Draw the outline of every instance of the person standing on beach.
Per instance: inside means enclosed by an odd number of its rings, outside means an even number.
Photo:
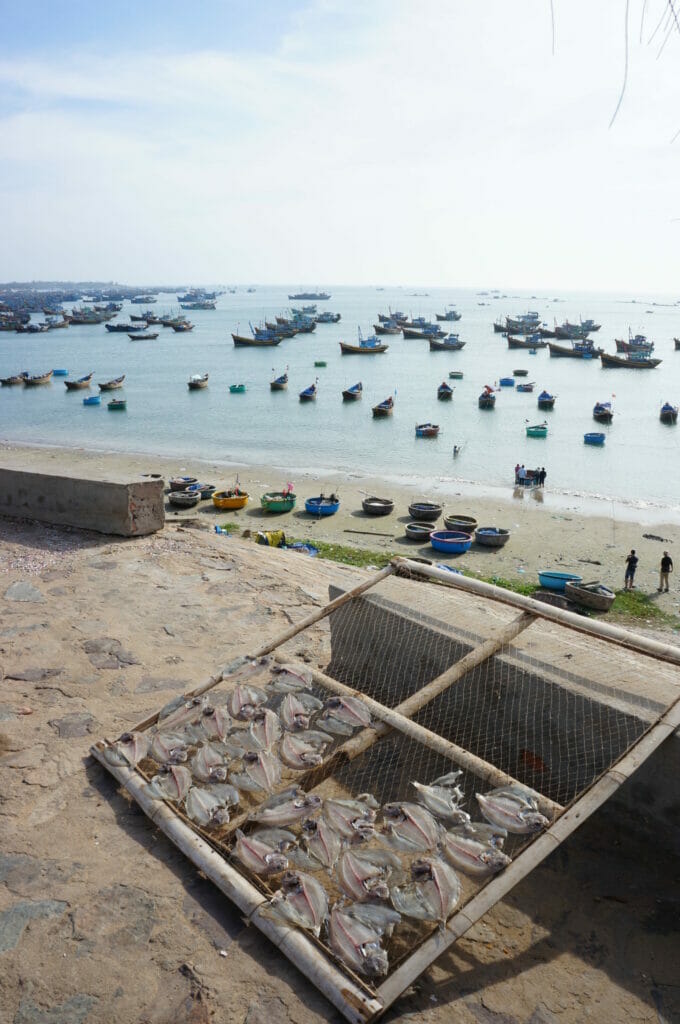
[[[630,553],[626,558],[626,566],[624,582],[624,590],[633,590],[635,572],[639,561],[634,548]]]
[[[658,588],[658,592],[669,592],[669,575],[673,570],[673,562],[668,552],[664,550],[660,565],[660,583]]]
[[[542,467],[539,474],[539,486],[544,487],[545,480],[547,475],[545,468],[546,467]]]

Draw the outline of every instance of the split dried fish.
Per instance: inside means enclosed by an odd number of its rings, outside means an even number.
[[[457,784],[457,780],[462,775],[462,771],[454,771],[435,780],[429,785],[425,785],[418,782],[412,782],[411,785],[416,789],[419,800],[428,810],[438,817],[450,823],[463,823],[470,820],[470,815],[459,807],[460,801],[464,799],[464,793]]]
[[[478,821],[470,821],[459,825],[451,826],[448,831],[457,834],[473,838],[481,842],[498,848],[502,848],[507,837],[507,830],[498,826],[486,822]]]
[[[225,708],[218,706],[206,705],[203,710],[200,722],[200,728],[208,739],[213,740],[224,740],[227,736],[232,726],[232,719]]]
[[[441,846],[446,859],[455,867],[472,877],[485,877],[500,871],[510,863],[512,859],[495,846],[457,832],[445,832],[442,837]]]
[[[423,920],[436,921],[443,925],[449,917],[459,900],[461,890],[460,881],[452,868],[439,858],[423,858],[413,862],[411,872],[413,881],[405,885],[393,887],[391,891],[392,903],[396,910],[405,915]]]
[[[294,833],[288,830],[281,828],[264,826],[258,828],[251,834],[271,846],[279,852],[287,853],[291,849],[296,846],[297,839]]]
[[[258,708],[250,724],[248,731],[249,735],[256,747],[263,749],[270,749],[280,737],[282,732],[281,723],[277,714],[269,708]]]
[[[184,800],[191,787],[192,779],[189,769],[181,765],[167,765],[161,767],[158,772],[145,787],[147,793],[153,799],[168,799],[176,801]]]
[[[280,705],[279,712],[280,719],[285,729],[293,731],[300,731],[307,730],[309,726],[311,715],[323,707],[323,703],[309,693],[287,693]]]
[[[242,758],[246,753],[263,749],[261,745],[251,734],[249,729],[235,729],[223,740],[214,745],[231,758]]]
[[[370,977],[378,977],[386,974],[388,969],[388,957],[380,942],[381,936],[379,932],[352,916],[346,911],[336,907],[331,911],[328,928],[330,946],[341,961],[351,969]]]
[[[197,752],[191,762],[191,770],[195,779],[204,782],[225,782],[227,778],[227,766],[219,749],[209,743],[205,743]]]
[[[369,794],[361,794],[354,800],[328,799],[324,802],[323,815],[327,822],[342,838],[352,840],[366,840],[375,834],[375,828],[374,824],[379,803]]]
[[[281,880],[281,887],[261,912],[271,914],[312,932],[318,937],[322,926],[328,914],[328,903],[326,893],[321,884],[312,876],[299,872],[288,871]]]
[[[270,684],[270,689],[278,693],[288,693],[297,692],[311,689],[313,678],[312,673],[308,670],[286,665],[278,666],[272,668],[273,680]]]
[[[359,901],[369,899],[389,899],[389,889],[387,881],[395,868],[399,869],[401,865],[399,859],[389,851],[377,849],[367,849],[360,852],[349,850],[342,854],[337,869],[337,877],[344,892],[354,900]]]
[[[233,852],[249,870],[258,875],[264,876],[286,870],[288,866],[288,859],[275,847],[269,844],[255,834],[246,836],[239,828],[236,832],[236,841]]]
[[[314,794],[306,794],[300,791],[297,795],[286,800],[262,807],[252,815],[251,819],[262,824],[277,826],[288,825],[307,817],[320,808],[323,802],[321,798]]]
[[[370,713],[362,701],[357,698],[349,697],[334,696],[326,700],[320,720],[324,728],[334,733],[342,735],[351,735],[356,728],[367,727],[372,723]]]
[[[342,842],[336,831],[322,818],[318,820],[313,818],[308,818],[302,822],[302,839],[307,853],[318,862],[327,868],[332,868],[340,855],[342,848]]]
[[[238,773],[231,773],[230,780],[238,789],[249,791],[263,790],[269,792],[281,779],[281,762],[271,751],[263,750],[258,752],[248,752],[242,757],[243,771]]]
[[[385,935],[389,938],[395,927],[401,920],[401,915],[395,910],[383,903],[358,902],[342,908],[343,912],[359,921],[367,927],[377,932],[380,936]]]
[[[185,810],[188,817],[202,827],[219,826],[229,822],[229,813],[226,807],[217,797],[214,793],[202,788],[193,786],[188,792],[185,799]]]
[[[267,696],[265,692],[255,687],[239,683],[230,694],[227,705],[228,710],[232,717],[245,721],[252,719],[260,706],[266,702]]]
[[[226,807],[234,807],[238,805],[240,801],[240,795],[238,790],[233,786],[227,783],[215,783],[210,785],[209,791]]]
[[[189,723],[195,723],[200,719],[203,709],[207,703],[207,697],[196,697],[188,699],[181,697],[170,702],[159,712],[158,719],[164,731],[171,731]]]
[[[418,804],[406,802],[397,802],[384,805],[383,814],[385,821],[385,828],[390,840],[397,848],[408,851],[427,851],[435,848],[439,839],[441,827],[427,809]]]
[[[483,816],[490,822],[514,834],[530,834],[550,825],[550,821],[538,811],[535,799],[528,790],[524,790],[520,787],[501,787],[483,794],[475,794]]]
[[[153,759],[160,764],[169,763],[178,763],[185,762],[188,756],[187,745],[184,736],[178,733],[157,733],[153,739],[150,750],[150,754]]]
[[[146,734],[138,732],[127,732],[122,734],[115,743],[105,749],[104,755],[109,764],[119,767],[124,766],[135,766],[146,757],[149,749],[149,740]]]
[[[322,752],[334,739],[328,734],[313,730],[308,730],[301,733],[285,733],[279,747],[279,754],[282,760],[288,767],[298,770],[302,770],[319,765],[324,761]]]

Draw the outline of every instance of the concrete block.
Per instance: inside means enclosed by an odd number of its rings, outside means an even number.
[[[104,477],[71,475],[67,470],[62,474],[20,470],[0,467],[0,515],[37,520],[55,525],[65,525],[121,536],[142,536],[162,529],[165,520],[164,499],[164,482],[160,479],[142,479],[111,474]]]

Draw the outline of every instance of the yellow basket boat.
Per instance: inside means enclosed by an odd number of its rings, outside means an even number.
[[[231,489],[224,491],[216,491],[211,498],[216,508],[223,510],[235,510],[243,508],[247,505],[249,498],[249,494],[243,491]]]

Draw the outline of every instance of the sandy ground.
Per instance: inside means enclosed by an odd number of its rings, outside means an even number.
[[[240,512],[218,513],[209,501],[188,512],[173,512],[168,505],[168,519],[197,518],[208,525],[230,521],[252,530],[283,529],[287,536],[310,541],[315,539],[374,550],[432,557],[489,577],[498,576],[537,582],[537,571],[548,568],[581,574],[585,580],[598,579],[616,589],[622,588],[626,554],[634,547],[640,560],[635,583],[642,592],[653,594],[658,606],[669,613],[680,614],[680,586],[672,587],[670,594],[656,595],[659,564],[664,548],[676,555],[680,572],[680,521],[665,521],[659,510],[638,510],[621,506],[593,505],[545,492],[518,492],[509,486],[505,492],[458,489],[447,481],[434,481],[425,494],[413,486],[363,477],[293,473],[271,467],[227,469],[219,464],[194,460],[165,459],[157,456],[102,453],[77,449],[24,448],[5,444],[0,445],[0,465],[50,470],[103,474],[112,469],[132,474],[160,472],[166,480],[175,475],[188,474],[221,487],[233,485],[237,471],[241,486],[252,496],[248,507]],[[442,503],[445,513],[473,515],[480,525],[494,525],[511,530],[511,539],[501,550],[474,547],[464,556],[433,555],[432,548],[405,539],[404,526],[409,520],[408,505],[419,498]],[[289,480],[293,482],[299,499],[294,512],[278,516],[262,514],[258,499],[266,490],[279,490]],[[318,520],[304,513],[304,498],[334,491],[342,498],[338,515]],[[386,517],[367,517],[360,504],[368,492],[395,500],[395,512]]]
[[[117,734],[173,696],[195,686],[231,658],[275,635],[326,601],[329,582],[348,588],[364,574],[335,564],[174,525],[151,537],[125,541],[79,532],[0,520],[0,1024],[208,1024],[317,1024],[341,1019],[317,992],[255,929],[246,927],[237,912],[149,822],[87,753],[93,740]],[[385,1020],[440,1024],[580,1024],[588,1020],[657,1024],[680,1019],[678,976],[677,865],[653,837],[632,831],[605,808],[436,963],[387,1014]],[[542,509],[530,509],[521,531],[536,559],[543,546],[536,540]],[[304,641],[306,657],[318,655],[323,633],[317,626]]]

